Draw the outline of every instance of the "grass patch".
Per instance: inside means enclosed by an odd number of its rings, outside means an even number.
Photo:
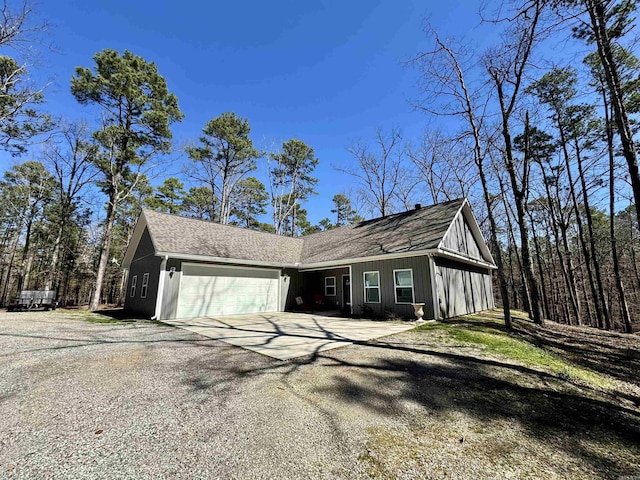
[[[154,323],[160,323],[155,321],[147,320],[141,317],[137,318],[131,316],[130,312],[126,312],[122,309],[117,309],[103,310],[92,312],[85,309],[62,308],[57,310],[66,316],[77,319],[96,324],[118,324],[135,323],[142,320]]]
[[[603,389],[612,389],[612,382],[605,377],[593,371],[575,365],[561,358],[518,337],[517,333],[508,331],[495,313],[489,312],[485,314],[476,314],[459,317],[450,320],[422,325],[415,329],[421,331],[430,331],[437,330],[446,332],[450,337],[460,342],[479,346],[484,350],[494,354],[498,354],[523,363],[528,366],[542,367],[551,371],[559,377],[573,382],[586,384]]]
[[[86,314],[86,313],[81,316],[83,320],[89,323],[100,324],[116,324],[131,323],[137,321],[133,319],[120,319],[98,314]]]

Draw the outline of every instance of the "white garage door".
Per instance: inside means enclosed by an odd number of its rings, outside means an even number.
[[[279,270],[221,267],[216,267],[192,264],[183,264],[179,293],[177,312],[177,318],[190,318],[202,316],[223,315],[266,312],[278,312],[279,287],[280,275]]]

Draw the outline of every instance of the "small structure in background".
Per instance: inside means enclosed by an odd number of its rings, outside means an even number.
[[[8,307],[8,311],[14,311],[31,310],[41,308],[45,310],[55,310],[58,304],[56,300],[56,290],[23,290],[18,297],[11,302]]]

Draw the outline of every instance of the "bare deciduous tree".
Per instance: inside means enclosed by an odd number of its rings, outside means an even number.
[[[401,143],[403,139],[398,129],[393,127],[387,135],[381,127],[376,130],[375,150],[366,143],[358,142],[347,148],[356,163],[355,168],[334,167],[339,171],[354,177],[360,188],[358,192],[363,202],[371,213],[376,216],[385,216],[395,212],[399,189],[401,188],[403,151]]]

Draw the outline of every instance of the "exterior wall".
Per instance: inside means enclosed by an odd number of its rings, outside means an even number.
[[[434,318],[433,300],[429,266],[429,256],[419,256],[408,258],[379,261],[363,262],[352,264],[352,275],[351,279],[352,287],[352,303],[355,314],[361,314],[365,305],[372,308],[377,315],[383,316],[385,309],[390,310],[404,318],[415,319],[414,308],[409,304],[396,304],[393,269],[413,269],[414,299],[416,303],[426,303],[423,308],[425,320]],[[364,272],[379,271],[380,277],[380,295],[381,303],[364,303]]]
[[[495,307],[492,286],[491,274],[489,270],[464,264],[441,258],[435,258],[435,270],[437,297],[440,318],[449,318],[461,315],[490,309]]]
[[[457,217],[452,224],[449,230],[442,241],[442,246],[449,250],[455,251],[472,258],[482,260],[483,258],[482,254],[466,220],[465,216],[461,213]]]
[[[124,306],[125,310],[147,317],[152,317],[155,313],[155,307],[158,289],[160,266],[162,260],[156,256],[150,236],[147,230],[145,229],[131,263],[128,274],[127,285]],[[145,298],[141,298],[143,279],[145,273],[149,273],[149,281]],[[131,283],[134,276],[137,276],[136,288],[134,296],[131,296]]]
[[[281,311],[293,311],[296,307],[295,298],[299,296],[304,298],[306,295],[306,279],[305,274],[300,272],[296,269],[287,268],[282,270],[281,285]]]
[[[311,300],[313,300],[313,295],[318,294],[323,294],[325,306],[329,308],[343,309],[342,275],[349,275],[349,270],[347,266],[342,268],[339,268],[317,271],[313,291]],[[335,277],[336,293],[334,296],[327,296],[325,293],[325,277]]]

